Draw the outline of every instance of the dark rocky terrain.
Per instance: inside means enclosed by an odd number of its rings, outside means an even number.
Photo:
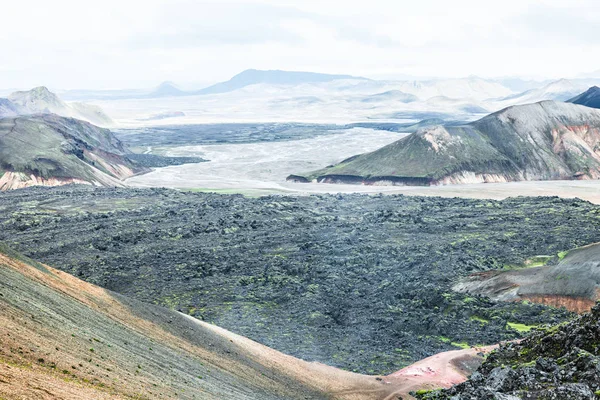
[[[441,400],[499,399],[504,400],[533,399],[538,400],[592,400],[600,397],[600,303],[588,313],[571,322],[549,328],[540,329],[520,343],[513,343],[503,346],[496,352],[491,354],[479,369],[468,381],[445,391],[421,394],[420,399]]]
[[[553,255],[556,263],[560,252],[600,240],[600,207],[583,201],[554,198],[520,198],[498,201],[387,196],[329,195],[294,198],[274,196],[253,199],[236,196],[178,192],[173,190],[95,189],[83,187],[30,188],[0,194],[0,239],[27,255],[78,276],[83,279],[137,299],[173,308],[229,329],[294,356],[367,373],[389,373],[432,354],[469,345],[490,344],[519,337],[533,325],[561,322],[571,316],[568,312],[529,303],[495,303],[484,298],[452,292],[452,285],[460,278],[472,273],[521,264],[534,255]]]
[[[600,89],[598,86],[594,86],[589,89],[583,93],[567,101],[571,103],[582,105],[593,108],[600,108]]]
[[[137,164],[142,167],[152,168],[156,168],[179,165],[194,163],[207,162],[208,160],[198,157],[170,157],[151,154],[139,154],[131,153],[127,155],[127,158],[133,161]]]
[[[577,105],[550,101],[544,101],[539,103],[510,107],[468,124],[425,128],[396,142],[370,153],[354,156],[338,164],[316,171],[303,174],[292,175],[287,179],[302,182],[315,181],[319,182],[406,185],[434,185],[439,184],[572,179],[596,179],[600,177],[600,111]]]
[[[402,386],[402,380],[385,385],[381,378],[359,375],[295,359],[222,329],[202,322],[172,310],[140,302],[86,283],[67,274],[30,260],[0,245],[0,398],[8,400],[37,399],[41,400],[122,399],[198,399],[207,400],[234,399],[238,400],[320,399],[375,400],[387,398]]]
[[[115,129],[114,133],[118,138],[131,147],[146,150],[148,146],[172,147],[211,144],[228,144],[296,140],[312,138],[323,135],[342,133],[353,128],[366,128],[396,132],[409,133],[423,127],[441,123],[441,119],[431,119],[413,123],[390,123],[364,122],[341,125],[327,124],[293,123],[225,123],[209,124],[175,125],[135,128]]]
[[[109,131],[77,119],[61,117],[54,114],[40,114],[40,115],[12,117],[0,119],[0,190],[14,189],[34,185],[59,185],[73,182],[112,186],[121,185],[120,180],[148,170],[125,157],[131,152]]]

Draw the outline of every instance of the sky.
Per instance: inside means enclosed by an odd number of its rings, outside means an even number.
[[[42,85],[55,89],[95,89],[150,88],[167,79],[187,88],[196,88],[227,79],[248,68],[273,69],[348,74],[384,79],[401,79],[409,77],[462,77],[474,75],[485,77],[517,76],[532,79],[552,79],[584,76],[600,69],[600,4],[595,0],[505,0],[496,2],[464,0],[394,0],[345,1],[281,0],[199,1],[187,0],[52,0],[18,0],[2,5],[0,40],[3,55],[0,61],[0,88],[26,88]]]

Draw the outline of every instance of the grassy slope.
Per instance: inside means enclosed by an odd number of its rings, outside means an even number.
[[[506,171],[510,164],[508,160],[494,149],[479,133],[468,127],[447,128],[449,136],[458,140],[448,143],[444,150],[436,152],[422,134],[414,134],[395,142],[376,151],[349,159],[335,166],[314,172],[307,177],[309,180],[328,175],[343,175],[358,176],[367,178],[390,177],[400,178],[405,177],[435,179],[469,168],[480,169],[486,168],[490,173]]]
[[[76,178],[88,181],[98,180],[99,171],[114,178],[123,178],[101,165],[104,163],[95,162],[92,153],[104,160],[111,165],[122,165],[136,172],[142,170],[121,156],[126,153],[124,147],[108,130],[102,129],[81,121],[50,115],[26,117],[0,119],[0,166],[5,170],[30,173],[42,178]]]

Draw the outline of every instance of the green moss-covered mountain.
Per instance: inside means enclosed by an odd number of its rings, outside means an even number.
[[[520,343],[511,343],[501,347],[499,351],[490,355],[478,371],[473,374],[469,380],[448,390],[419,395],[421,399],[438,400],[467,400],[490,399],[515,400],[526,399],[549,400],[589,400],[600,398],[600,303],[588,314],[582,316],[570,323],[559,325],[549,329],[540,329]]]
[[[570,179],[596,179],[600,177],[600,111],[577,105],[551,101],[544,101],[539,103],[510,107],[471,123],[459,126],[434,126],[422,129],[398,141],[373,152],[352,157],[338,164],[310,173],[289,176],[288,180],[310,182],[415,185],[434,185],[438,184]]]
[[[86,183],[98,186],[120,186],[122,179],[147,170],[127,158],[129,152],[119,140],[114,137],[110,131],[76,119],[62,117],[52,114],[23,116],[0,119],[0,190],[14,189],[34,185],[45,185],[52,186],[70,183]]]

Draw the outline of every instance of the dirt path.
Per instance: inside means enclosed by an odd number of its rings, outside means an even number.
[[[398,390],[384,400],[395,398],[392,396],[401,396],[405,399],[412,399],[408,392],[424,389],[429,389],[448,388],[456,384],[464,382],[466,379],[480,363],[483,359],[483,354],[487,354],[498,347],[498,345],[440,353],[420,361],[386,377],[383,381],[396,386]]]

